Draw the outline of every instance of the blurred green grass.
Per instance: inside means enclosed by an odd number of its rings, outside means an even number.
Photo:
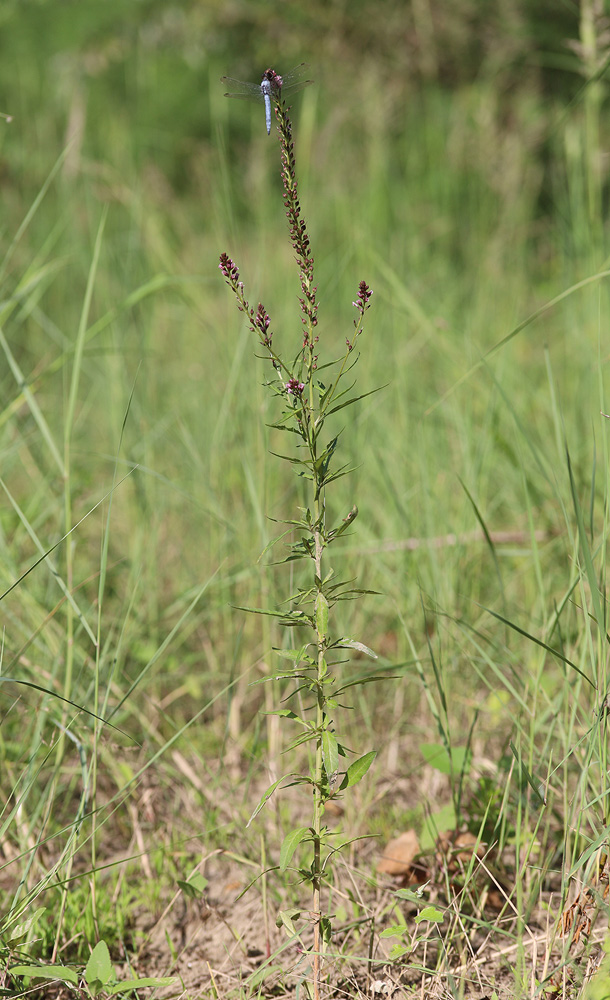
[[[607,490],[606,373],[607,280],[593,281],[544,313],[458,384],[459,380],[523,320],[575,283],[608,267],[604,220],[591,214],[591,138],[573,62],[555,38],[545,45],[532,32],[506,63],[469,52],[466,22],[439,27],[464,41],[463,62],[443,68],[440,44],[420,45],[419,76],[382,32],[365,52],[355,10],[351,40],[338,12],[318,50],[314,25],[287,13],[272,31],[274,6],[261,4],[250,20],[209,5],[8,4],[3,16],[0,68],[2,109],[15,117],[1,131],[3,333],[14,365],[1,365],[0,441],[5,500],[0,509],[5,675],[63,691],[68,610],[56,577],[43,563],[8,590],[65,532],[67,489],[73,525],[116,486],[107,529],[105,502],[54,551],[53,560],[94,633],[100,613],[100,652],[76,619],[71,697],[76,704],[114,711],[111,720],[147,747],[161,747],[209,700],[206,731],[189,730],[197,752],[216,756],[229,740],[259,762],[269,730],[255,717],[260,701],[244,685],[268,664],[269,643],[280,641],[232,606],[258,604],[261,590],[280,601],[292,588],[285,569],[262,570],[258,558],[277,528],[268,518],[291,518],[299,501],[299,483],[267,453],[276,446],[267,426],[276,416],[263,388],[265,369],[217,271],[218,252],[225,250],[238,262],[251,302],[264,301],[277,338],[299,349],[298,282],[286,236],[275,141],[266,137],[259,109],[223,100],[219,75],[257,76],[273,43],[294,62],[310,61],[317,85],[295,98],[294,119],[301,197],[316,258],[321,307],[320,344],[332,358],[350,331],[357,282],[364,277],[375,290],[357,373],[359,391],[386,386],[363,403],[341,437],[342,455],[356,466],[330,499],[332,519],[344,516],[356,501],[361,515],[340,552],[341,571],[383,595],[339,610],[340,627],[403,665],[407,698],[420,698],[405,621],[421,658],[427,658],[423,601],[440,658],[457,742],[464,739],[476,703],[482,741],[523,725],[519,697],[497,708],[503,670],[529,711],[549,664],[537,649],[482,610],[493,610],[597,670],[578,602],[562,604],[561,627],[545,632],[578,574],[578,539],[564,446],[570,449],[575,488],[603,580]],[[8,795],[20,785],[18,762],[28,746],[29,783],[62,714],[54,700],[13,684],[0,687]],[[391,693],[378,686],[373,699],[356,695],[356,719],[384,751],[408,727]],[[489,547],[484,541],[405,549],[405,541],[478,531],[481,518],[489,532],[522,531],[522,542]],[[100,220],[107,213],[81,361],[74,350]],[[61,460],[74,365],[80,366],[67,484]],[[23,851],[45,808],[37,802],[23,828],[8,824],[3,832]],[[539,66],[552,53],[570,63],[552,97]],[[40,765],[51,798],[57,788],[51,757]],[[19,228],[54,169],[47,191],[22,233]],[[74,723],[84,745],[91,742],[90,718]],[[517,24],[526,24],[530,6],[513,6]],[[199,603],[181,620],[199,588],[208,583]],[[540,728],[532,723],[531,744],[540,746]],[[167,650],[162,644],[179,621],[181,625]],[[596,205],[608,195],[600,180]]]
[[[259,416],[271,418],[252,363],[253,346],[227,301],[216,268],[217,252],[225,247],[239,262],[252,299],[263,298],[280,337],[298,338],[293,309],[297,288],[283,230],[275,149],[250,106],[223,102],[216,76],[227,64],[190,74],[159,28],[148,49],[146,25],[115,24],[107,13],[100,24],[66,4],[59,19],[43,3],[36,34],[16,8],[5,32],[4,92],[15,121],[3,131],[6,248],[62,149],[74,117],[83,125],[7,266],[4,294],[13,294],[32,269],[50,268],[13,314],[6,332],[25,377],[34,384],[50,428],[60,438],[67,374],[96,229],[104,205],[109,211],[93,298],[93,320],[117,312],[86,344],[75,441],[75,497],[82,513],[110,487],[120,427],[133,390],[119,467],[141,466],[116,496],[112,534],[117,574],[141,580],[140,628],[157,636],[160,616],[191,586],[224,565],[217,588],[245,573],[245,589],[270,530],[262,512],[288,517],[296,486],[266,459],[268,441]],[[341,97],[346,73],[323,74],[295,108],[302,192],[317,257],[328,351],[339,348],[351,321],[349,306],[357,280],[364,275],[376,289],[375,308],[358,374],[362,389],[388,383],[363,409],[342,438],[358,469],[338,492],[345,506],[356,496],[362,513],[353,546],[359,566],[377,587],[378,557],[358,558],[358,551],[384,541],[464,532],[477,526],[471,505],[457,483],[460,476],[495,529],[524,525],[523,479],[534,492],[536,523],[546,527],[553,518],[553,489],[544,490],[533,448],[557,450],[548,378],[549,365],[581,474],[586,477],[592,460],[591,422],[599,425],[599,310],[605,307],[605,289],[594,284],[534,323],[430,413],[453,384],[518,322],[570,283],[603,266],[603,249],[591,239],[584,202],[567,189],[579,169],[563,157],[561,130],[554,135],[553,178],[538,157],[543,120],[554,116],[532,93],[516,94],[508,125],[492,81],[469,82],[453,93],[432,83],[406,101],[408,82],[391,81],[386,93],[369,63]],[[5,478],[19,500],[33,506],[49,540],[61,519],[62,486],[10,375],[5,374]],[[422,550],[395,560],[392,595],[413,613],[418,600],[414,579],[445,608],[464,607],[496,578],[477,553],[473,578],[462,578],[463,552]],[[29,540],[11,532],[12,579],[33,558]],[[160,287],[131,306],[128,299],[152,281]],[[48,593],[49,583],[40,571],[27,585]],[[516,447],[515,426],[527,429],[527,440]],[[543,197],[555,197],[552,211],[542,212]],[[564,128],[579,129],[579,108]],[[48,51],[34,61],[34,49],[47,43]]]

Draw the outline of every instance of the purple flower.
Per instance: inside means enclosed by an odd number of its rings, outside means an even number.
[[[305,384],[301,382],[294,378],[292,378],[285,384],[285,388],[288,394],[292,394],[298,397],[300,397],[304,389]]]
[[[237,285],[239,278],[239,271],[237,266],[227,254],[223,252],[220,256],[219,268],[224,276],[230,284]]]
[[[359,288],[357,300],[352,303],[354,307],[358,309],[361,315],[363,315],[365,310],[369,308],[370,298],[372,297],[373,291],[364,280],[359,283]]]

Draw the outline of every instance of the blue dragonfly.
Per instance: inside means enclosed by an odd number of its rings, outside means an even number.
[[[279,75],[273,69],[269,68],[263,73],[260,84],[249,83],[233,79],[225,76],[221,77],[221,81],[228,89],[224,96],[231,98],[261,102],[264,101],[267,133],[269,136],[271,129],[271,101],[277,101],[301,90],[314,82],[306,77],[309,67],[307,63],[303,63],[287,74]]]

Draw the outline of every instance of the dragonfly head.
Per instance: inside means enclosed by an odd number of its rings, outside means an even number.
[[[275,72],[272,68],[268,68],[262,75],[262,83],[269,82],[272,92],[280,93],[283,83],[282,77]]]

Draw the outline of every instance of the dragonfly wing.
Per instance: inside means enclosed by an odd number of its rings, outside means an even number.
[[[302,63],[286,74],[282,74],[283,85],[282,86],[282,94],[286,96],[296,92],[313,83],[313,80],[309,79],[310,66],[306,63]]]
[[[224,96],[234,98],[255,101],[263,101],[263,96],[260,85],[237,80],[227,77],[221,77],[221,82],[226,86],[228,91]]]
[[[264,101],[264,95],[260,84],[246,82],[223,76],[221,81],[227,89],[224,96],[237,99],[259,102]],[[310,68],[308,64],[302,63],[286,74],[282,74],[282,88],[281,92],[283,96],[288,96],[299,91],[314,82],[307,78]],[[272,89],[271,96],[275,98],[276,92]]]
[[[281,92],[283,96],[288,96],[292,94],[296,93],[300,91],[311,84],[315,81],[307,79],[302,81],[287,85],[284,85]]]

